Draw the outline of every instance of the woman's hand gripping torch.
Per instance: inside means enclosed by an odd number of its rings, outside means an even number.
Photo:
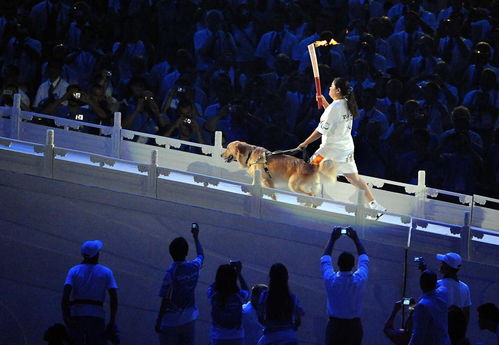
[[[317,41],[308,45],[308,49],[312,67],[314,78],[316,90],[316,96],[318,107],[320,110],[323,106],[321,99],[322,94],[318,64],[317,59],[315,47],[322,46],[333,45],[340,44],[333,39],[329,41]]]

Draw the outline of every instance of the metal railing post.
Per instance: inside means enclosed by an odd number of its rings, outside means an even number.
[[[223,160],[221,157],[222,151],[223,153],[222,138],[222,132],[220,131],[216,131],[215,133],[214,142],[213,157],[212,155],[213,164],[216,168],[215,167],[215,172],[216,176],[222,178],[222,174]]]
[[[43,176],[51,178],[53,177],[54,150],[55,145],[54,144],[54,130],[50,129],[46,131],[46,141],[44,150],[43,169]]]
[[[146,190],[147,195],[154,197],[157,197],[157,189],[158,167],[158,150],[155,150],[151,151],[151,161],[148,167],[147,183]]]
[[[112,144],[111,153],[112,151],[112,156],[116,158],[120,158],[121,143],[122,139],[121,134],[122,127],[121,120],[121,113],[119,112],[115,112],[114,115],[114,122],[111,136]]]
[[[469,211],[465,211],[467,212],[464,212],[464,224],[461,229],[460,235],[461,239],[461,256],[466,260],[470,260],[471,244],[471,239],[472,239],[470,227],[471,218],[471,214]]]
[[[424,170],[419,170],[418,173],[418,181],[415,198],[416,196],[416,211],[417,217],[422,218],[424,218],[425,214],[426,196],[426,174]]]
[[[359,227],[358,231],[360,239],[361,238],[365,238],[365,228],[364,230],[365,224],[365,219],[366,215],[365,212],[365,192],[364,190],[358,189],[357,196],[357,202],[355,214],[355,222],[358,227]]]
[[[10,134],[11,138],[15,139],[19,139],[20,138],[20,134],[21,112],[21,96],[19,93],[15,93],[13,101],[13,105],[11,109],[11,132]]]
[[[254,172],[254,175],[251,189],[250,204],[250,214],[255,217],[260,218],[261,216],[261,203],[263,195],[262,184],[262,179],[261,170],[257,168]]]

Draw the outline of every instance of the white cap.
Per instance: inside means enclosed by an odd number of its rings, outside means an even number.
[[[443,254],[437,254],[436,256],[437,260],[445,262],[447,265],[455,269],[459,269],[461,267],[462,259],[460,255],[459,254],[450,252],[451,253]]]
[[[81,249],[81,255],[86,257],[89,258],[95,257],[103,247],[103,243],[99,240],[94,240],[92,241],[87,241],[82,244]]]

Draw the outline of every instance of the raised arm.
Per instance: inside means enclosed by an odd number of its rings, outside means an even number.
[[[402,303],[401,301],[397,301],[394,305],[391,313],[388,319],[386,320],[384,328],[384,333],[389,337],[391,336],[393,332],[397,332],[395,330],[394,324],[394,320],[396,316],[401,309],[402,307]]]
[[[50,103],[45,106],[41,111],[42,113],[53,116],[55,109],[70,98],[72,94],[68,92],[67,92],[59,99],[57,99]]]
[[[354,230],[350,227],[349,226],[347,233],[348,236],[353,240],[357,250],[358,255],[367,254],[365,249],[360,240],[355,230]]]
[[[199,235],[199,227],[197,223],[193,223],[193,224],[197,224],[191,228],[191,231],[193,238],[194,239],[196,248],[197,256],[204,256],[204,254],[203,249],[198,237]]]
[[[329,240],[323,252],[323,256],[328,255],[328,256],[332,256],[332,253],[335,242],[341,237],[341,231],[342,227],[338,226],[334,227]]]
[[[243,276],[242,275],[242,264],[243,263],[239,262],[234,267],[237,273],[237,275],[240,285],[241,290],[244,290],[249,291],[249,288]]]

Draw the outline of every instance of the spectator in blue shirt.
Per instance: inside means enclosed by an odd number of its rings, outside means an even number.
[[[242,324],[242,307],[249,296],[249,289],[241,273],[242,265],[240,261],[236,261],[229,264],[220,265],[217,270],[215,282],[208,288],[208,298],[212,306],[211,313],[212,320],[211,335],[211,345],[243,345],[244,341],[244,330]],[[236,284],[239,279],[240,287]]]
[[[194,222],[191,232],[195,243],[197,255],[195,259],[191,261],[186,261],[189,249],[188,242],[182,237],[175,238],[169,245],[169,252],[174,262],[170,266],[167,270],[163,279],[159,294],[162,300],[156,323],[155,329],[159,334],[160,345],[191,345],[195,343],[195,321],[200,315],[195,303],[195,289],[198,281],[199,271],[202,266],[204,259],[204,252],[198,237],[199,235],[199,227]]]
[[[301,318],[304,314],[296,295],[290,292],[288,281],[288,269],[281,263],[276,263],[271,266],[269,274],[269,287],[268,291],[263,292],[260,298],[259,309],[259,321],[264,327],[263,335],[258,342],[259,345],[271,345],[278,344],[297,345],[298,343],[296,335],[296,331],[299,327],[301,323]]]
[[[412,333],[409,345],[450,345],[450,341],[448,333],[448,310],[445,291],[437,290],[437,275],[433,272],[426,270],[421,274],[420,281],[420,285],[423,295],[414,308],[413,318]]]
[[[499,344],[499,310],[495,304],[491,303],[486,303],[481,305],[477,308],[478,314],[478,322],[480,330],[488,330],[496,334],[497,340]]]
[[[63,97],[50,103],[44,108],[42,112],[50,115],[88,123],[99,124],[101,120],[107,120],[108,116],[98,103],[96,102],[84,92],[82,90],[79,85],[75,84],[67,86],[67,90]],[[87,133],[98,134],[97,128],[80,127],[79,131]],[[64,105],[65,102],[68,105]]]
[[[362,342],[363,332],[360,318],[362,310],[362,303],[365,292],[365,287],[368,277],[368,272],[369,258],[356,232],[350,227],[344,228],[338,226],[333,228],[329,241],[324,250],[321,260],[322,275],[326,290],[327,296],[327,308],[329,317],[329,321],[326,330],[326,345],[360,345]],[[342,236],[342,230],[346,230],[346,235],[354,241],[359,257],[358,269],[354,272],[355,258],[350,252],[344,252],[338,256],[338,261],[339,271],[334,271],[332,263],[332,253],[335,242]]]

